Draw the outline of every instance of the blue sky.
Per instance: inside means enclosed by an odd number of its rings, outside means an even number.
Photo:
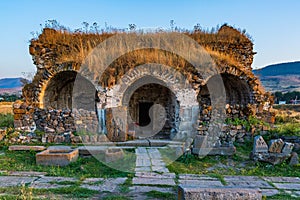
[[[261,67],[275,63],[295,61],[300,60],[300,54],[299,50],[300,44],[300,21],[300,1],[296,0],[279,1],[273,0],[201,0],[171,1],[167,0],[137,1],[126,1],[76,0],[0,0],[0,23],[1,27],[0,36],[0,77],[17,77],[22,76],[21,72],[32,72],[36,69],[28,52],[28,46],[32,31],[40,31],[40,24],[43,24],[46,20],[55,19],[62,24],[73,29],[82,27],[82,22],[86,21],[90,23],[97,22],[100,26],[104,27],[105,22],[115,27],[126,28],[131,23],[136,24],[138,28],[149,27],[158,27],[169,28],[169,23],[171,19],[175,20],[175,25],[184,28],[192,29],[195,24],[200,23],[202,27],[209,28],[226,23],[247,30],[254,40],[254,47],[257,54],[254,59],[253,68]]]

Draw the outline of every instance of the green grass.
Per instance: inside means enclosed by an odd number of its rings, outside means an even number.
[[[132,177],[134,176],[130,174],[129,176],[124,183],[119,186],[119,188],[120,192],[124,194],[129,192],[130,191],[129,187],[132,186]]]
[[[26,151],[28,152],[23,152],[9,151],[3,148],[5,154],[0,156],[0,170],[13,171],[30,171],[47,172],[47,176],[53,176],[76,177],[80,178],[97,177],[102,177],[106,178],[111,177],[128,177],[129,173],[110,168],[95,158],[94,157],[84,158],[79,157],[77,161],[72,163],[69,165],[64,167],[54,166],[48,166],[36,165],[35,158],[36,152]],[[125,162],[123,159],[122,163],[132,168],[135,166],[135,162],[131,161],[135,160],[135,154],[125,154]]]
[[[275,125],[278,127],[271,131],[273,132],[270,133],[274,134],[277,134],[279,136],[283,135],[288,136],[299,136],[300,138],[300,123],[298,122],[290,122],[286,123],[280,124]]]
[[[33,195],[37,195],[52,194],[66,195],[70,198],[88,198],[93,196],[99,193],[99,191],[90,190],[85,188],[83,188],[76,186],[72,186],[70,187],[57,188],[49,189],[33,189]]]
[[[20,186],[18,187],[14,187],[0,188],[0,193],[5,195],[4,196],[0,196],[0,199],[39,199],[39,195],[40,196],[54,197],[58,195],[73,199],[75,198],[79,199],[84,198],[90,198],[94,196],[100,192],[98,191],[91,190],[84,188],[83,188],[76,186],[66,187],[60,188],[42,189],[38,189],[30,188],[26,186]]]

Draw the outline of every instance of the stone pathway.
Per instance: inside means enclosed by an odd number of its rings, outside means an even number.
[[[135,199],[142,198],[141,194],[150,191],[157,191],[167,193],[171,193],[176,195],[176,190],[173,186],[180,185],[187,185],[196,187],[215,188],[221,188],[225,186],[219,179],[205,175],[185,174],[181,174],[176,178],[175,174],[167,172],[166,173],[146,172],[136,172],[136,174],[132,181],[133,185],[129,187],[129,195]],[[268,177],[246,176],[223,176],[227,186],[249,189],[252,188],[257,188],[261,190],[263,195],[268,196],[272,196],[283,192],[291,195],[295,197],[300,197],[300,177]],[[67,187],[72,186],[72,182],[76,183],[80,179],[65,177],[57,177],[45,176],[44,173],[28,172],[14,172],[10,174],[12,175],[0,176],[0,188],[19,186],[24,184],[30,186],[28,187],[43,189]],[[120,193],[119,188],[128,178],[87,178],[81,182],[80,187],[86,188],[97,191],[102,192],[108,191],[114,193]],[[71,185],[65,184],[67,181]],[[64,184],[60,184],[60,182],[65,182]]]
[[[5,172],[6,176],[0,176],[0,188],[15,186],[27,185],[33,188],[43,188],[47,189],[52,188],[70,187],[74,183],[80,184],[79,186],[83,188],[87,188],[92,190],[99,191],[99,195],[92,199],[100,199],[108,194],[125,195],[131,199],[154,199],[147,196],[147,192],[156,191],[164,193],[168,193],[175,198],[177,193],[177,185],[200,188],[221,188],[230,187],[238,189],[253,189],[253,188],[261,190],[263,196],[271,196],[284,193],[289,194],[294,197],[300,197],[300,177],[269,177],[247,176],[224,176],[222,181],[218,178],[205,175],[185,174],[180,174],[176,176],[175,173],[170,173],[165,164],[159,151],[159,148],[149,147],[138,147],[136,150],[136,160],[135,175],[132,179],[132,183],[129,187],[128,192],[123,194],[121,189],[127,178],[87,178],[83,180],[80,180],[76,178],[44,176],[47,174],[40,172]]]
[[[160,153],[158,149],[159,148],[153,148],[147,147],[149,148],[143,147],[139,147],[135,150],[136,152],[136,166],[135,171],[138,172],[153,172],[164,173],[168,173],[169,171],[166,167],[166,165],[164,161],[163,161]]]
[[[175,173],[169,173],[169,171],[165,163],[162,159],[161,155],[158,149],[159,148],[142,147],[138,147],[136,150],[136,161],[135,176],[132,181],[134,185],[157,185],[174,186],[176,185],[175,180],[176,176]]]

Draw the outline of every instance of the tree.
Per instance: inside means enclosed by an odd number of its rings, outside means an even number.
[[[129,30],[132,31],[136,30],[136,24],[129,24]]]
[[[170,20],[170,25],[171,31],[174,31],[175,21],[174,20]]]
[[[196,32],[200,32],[201,30],[202,29],[200,24],[198,22],[195,26],[194,24],[194,31]]]
[[[81,24],[85,27],[83,27],[85,31],[85,33],[88,33],[89,23],[88,22],[84,22]]]

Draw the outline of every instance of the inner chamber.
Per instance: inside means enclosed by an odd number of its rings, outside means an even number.
[[[161,131],[154,135],[153,138],[160,139],[170,139],[170,133],[172,129],[176,130],[178,126],[179,122],[179,103],[176,99],[176,97],[172,91],[166,87],[159,84],[152,83],[150,84],[146,84],[142,86],[135,90],[130,99],[129,104],[129,111],[131,118],[135,124],[144,127],[148,126],[150,132],[154,127],[149,126],[151,121],[151,117],[155,122],[155,110],[151,109],[152,105],[159,104],[164,108],[166,112],[165,119],[165,123]]]

